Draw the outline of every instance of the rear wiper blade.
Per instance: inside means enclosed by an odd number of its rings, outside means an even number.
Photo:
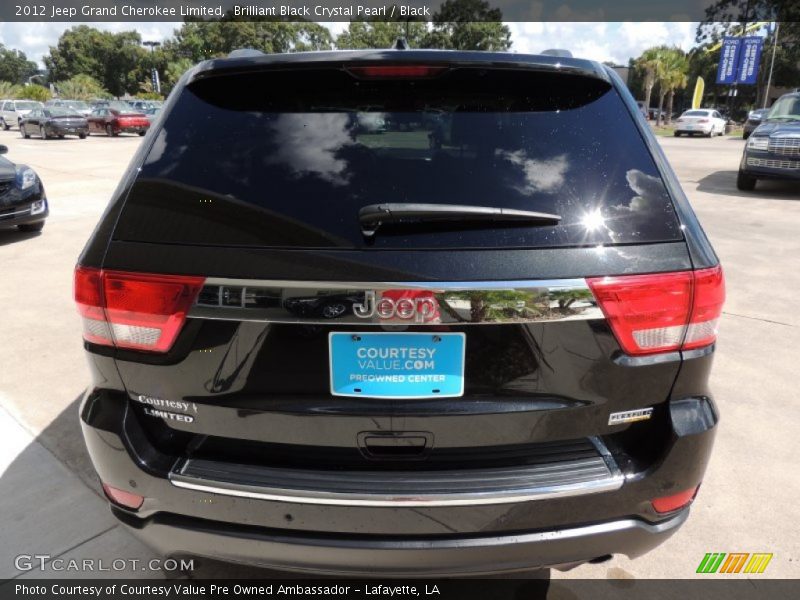
[[[541,225],[557,225],[561,219],[561,215],[530,211],[496,207],[442,204],[398,203],[385,203],[365,206],[359,210],[358,217],[364,237],[374,236],[378,229],[385,224],[403,224],[437,222],[510,223]]]

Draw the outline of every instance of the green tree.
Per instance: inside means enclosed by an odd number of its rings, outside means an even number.
[[[486,0],[445,0],[433,17],[432,29],[426,37],[423,47],[464,50],[505,51],[512,46],[510,29],[502,23],[502,12],[498,9],[492,9]]]
[[[0,99],[13,99],[17,97],[21,89],[19,85],[6,81],[0,81]]]
[[[100,83],[89,75],[80,74],[64,81],[56,82],[53,84],[59,96],[63,98],[81,100],[90,100],[98,98],[106,98],[111,96],[108,91],[104,89]]]
[[[25,83],[29,77],[37,73],[38,68],[35,62],[28,60],[24,52],[7,48],[0,42],[0,80],[10,82],[16,84]]]
[[[408,21],[353,21],[336,39],[336,47],[340,49],[365,49],[372,48],[385,49],[390,47],[400,37],[405,38],[411,48],[423,48],[427,41],[428,32],[427,25],[422,22]]]
[[[146,76],[147,68],[146,64],[147,52],[141,45],[141,36],[135,31],[113,33],[96,29],[83,24],[65,31],[59,39],[57,45],[50,48],[50,53],[43,59],[53,81],[65,81],[77,75],[88,75],[100,82],[102,86],[115,96],[138,91],[139,82]]]
[[[662,74],[661,54],[665,48],[663,47],[653,47],[646,50],[637,58],[635,62],[636,68],[640,76],[645,94],[644,103],[649,110],[652,94],[652,90]]]
[[[667,122],[671,120],[675,91],[686,87],[688,83],[688,60],[684,52],[678,47],[663,48],[660,53],[660,57],[661,63],[659,81],[659,104],[658,123],[660,123],[662,116],[662,112],[665,96],[667,99]]]
[[[30,84],[22,87],[18,94],[18,98],[33,100],[44,102],[51,98],[51,93],[48,88],[37,84]]]
[[[191,60],[187,58],[180,58],[172,62],[168,63],[167,67],[164,69],[161,84],[162,93],[168,95],[183,74],[192,67],[195,63]]]
[[[228,15],[217,21],[191,21],[184,23],[180,29],[176,30],[174,39],[164,44],[161,56],[166,59],[165,64],[186,57],[195,63],[204,60],[224,56],[233,50],[239,48],[253,48],[268,53],[281,53],[297,51],[332,49],[333,45],[332,37],[328,29],[316,23],[258,20],[240,20]]]

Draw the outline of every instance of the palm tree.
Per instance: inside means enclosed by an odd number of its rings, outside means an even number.
[[[666,112],[668,121],[671,121],[675,91],[686,87],[688,83],[688,77],[689,61],[687,55],[680,48],[674,47],[664,54],[663,72],[660,84],[662,94],[666,93],[668,99]]]
[[[661,52],[664,47],[654,47],[645,50],[639,58],[635,60],[636,67],[644,73],[645,105],[649,110],[651,100],[652,90],[655,84],[661,78]]]
[[[644,72],[644,85],[646,94],[645,101],[649,109],[653,89],[658,83],[659,100],[657,118],[657,125],[661,125],[665,97],[669,96],[669,108],[667,112],[671,116],[673,98],[675,90],[687,86],[688,59],[680,48],[663,45],[646,49],[635,62],[636,66]]]

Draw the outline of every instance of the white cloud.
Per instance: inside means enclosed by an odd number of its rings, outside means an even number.
[[[537,53],[549,48],[561,48],[570,50],[574,56],[601,61],[612,61],[618,64],[627,64],[629,58],[636,58],[647,48],[659,44],[676,45],[687,51],[694,45],[694,35],[696,23],[684,22],[656,23],[652,22],[622,23],[597,22],[515,22],[507,24],[512,32],[512,51],[524,53]]]

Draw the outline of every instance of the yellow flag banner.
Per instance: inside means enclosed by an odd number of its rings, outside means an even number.
[[[698,77],[696,82],[691,108],[696,109],[700,108],[702,104],[702,100],[704,92],[704,80],[702,77]]]

